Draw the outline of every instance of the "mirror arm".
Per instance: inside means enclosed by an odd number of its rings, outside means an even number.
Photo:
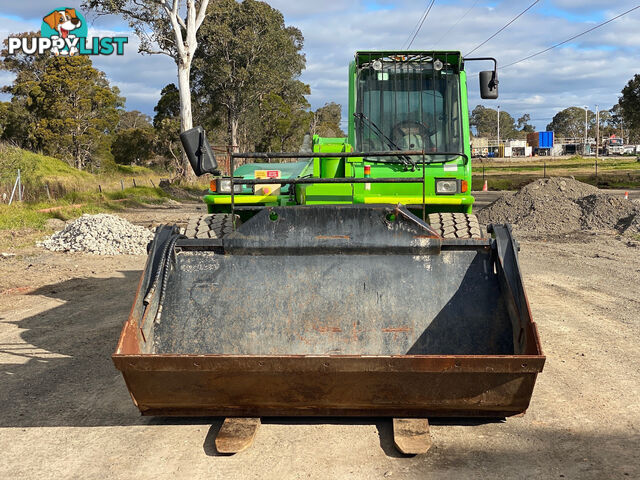
[[[493,57],[474,57],[472,58],[464,58],[464,62],[471,61],[492,61],[494,64],[493,74],[492,79],[490,85],[491,90],[499,85],[499,81],[497,78],[497,71],[498,67],[497,60]]]
[[[494,72],[497,72],[498,67],[497,64],[497,60],[493,57],[474,57],[472,58],[464,58],[463,60],[465,63],[469,61],[493,61],[494,65]]]
[[[198,166],[201,170],[203,166],[203,161],[202,163],[204,152],[203,153],[204,147],[204,142],[205,134],[204,130],[201,130],[199,136],[199,142],[198,149],[196,153],[198,160]]]

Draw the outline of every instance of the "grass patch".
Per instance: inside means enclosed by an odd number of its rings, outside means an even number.
[[[72,206],[73,204],[55,206],[64,208],[50,212],[41,212],[40,210],[47,208],[52,208],[50,204],[18,204],[9,206],[5,205],[0,205],[0,230],[18,230],[29,229],[41,231],[46,230],[46,223],[49,218],[57,218],[66,221],[80,216],[87,213],[91,214],[100,213],[113,210],[111,206],[107,204],[102,205],[94,203],[76,207]]]
[[[9,206],[5,205],[0,205],[0,230],[14,230],[32,228],[40,230],[44,229],[46,221],[50,217],[46,214],[38,212],[36,209],[19,205],[13,205]]]
[[[576,180],[596,186],[602,189],[635,189],[640,188],[640,172],[636,173],[630,173],[628,172],[624,174],[615,172],[605,172],[596,178],[595,175],[586,175],[588,176],[578,175],[575,176]]]
[[[596,161],[595,157],[533,157],[535,158],[491,159],[474,159],[474,167],[479,169],[483,165],[487,168],[515,168],[519,169],[536,168],[540,168],[545,164],[549,167],[569,168],[581,166],[587,168],[593,167]],[[598,157],[598,164],[605,166],[623,166],[630,169],[640,169],[640,162],[635,158],[605,157]]]
[[[4,144],[0,144],[0,198],[3,194],[10,196],[19,168],[21,172],[21,177],[25,192],[24,201],[35,202],[52,199],[64,201],[70,194],[88,192],[106,192],[125,189],[131,187],[157,187],[162,179],[168,177],[168,173],[155,171],[149,168],[141,166],[116,165],[114,169],[107,172],[94,174],[78,170],[61,160],[27,151]],[[146,195],[151,198],[158,195]]]
[[[162,204],[169,198],[167,194],[159,188],[143,187],[128,188],[123,191],[107,192],[102,194],[95,192],[71,192],[62,199],[54,202],[15,203],[9,206],[0,204],[0,230],[15,230],[30,229],[40,231],[46,230],[46,223],[48,219],[55,218],[66,221],[76,218],[84,214],[90,214],[114,212],[120,211],[127,207],[139,206],[145,204]],[[42,212],[50,209],[54,210]]]
[[[105,193],[105,197],[110,200],[125,200],[142,204],[142,203],[151,204],[160,204],[165,202],[170,197],[166,192],[159,188],[145,187],[138,187],[136,188],[127,188],[124,190],[109,192]]]
[[[25,192],[24,199],[32,201],[47,197],[45,185],[49,185],[50,195],[59,196],[68,191],[85,189],[92,184],[93,175],[76,169],[61,160],[12,147],[0,143],[0,191],[10,197],[19,168],[21,175],[21,179]]]
[[[573,176],[577,180],[603,188],[629,189],[640,188],[640,163],[634,158],[599,158],[596,178],[595,157],[579,157],[563,158],[543,157],[532,160],[506,160],[476,161],[473,166],[473,189],[481,189],[483,185],[482,174],[483,170],[491,190],[516,190],[533,181],[545,177]]]
[[[85,214],[108,213],[117,212],[129,207],[135,207],[147,204],[163,204],[170,196],[157,186],[168,174],[139,166],[127,166],[119,165],[109,173],[93,174],[75,169],[63,161],[3,144],[0,144],[0,198],[4,192],[9,198],[19,168],[25,192],[23,202],[18,202],[16,197],[13,204],[0,203],[0,248],[21,248],[25,246],[32,245],[34,241],[51,232],[47,227],[47,220],[55,218],[65,221],[71,220]]]
[[[493,175],[484,177],[488,180],[488,189],[494,191],[500,191],[517,190],[540,178],[535,176],[527,175],[522,175],[500,176]],[[484,183],[483,176],[472,176],[472,190],[477,191],[482,190]]]
[[[117,173],[130,176],[153,175],[156,173],[151,169],[146,167],[141,166],[127,165],[123,165],[117,164]]]
[[[182,180],[178,180],[172,184],[177,187],[190,193],[197,195],[201,195],[210,188],[210,180],[209,176],[205,176],[205,177],[190,181]]]
[[[599,173],[597,179],[594,174],[578,175],[571,175],[578,181],[596,186],[602,189],[633,189],[640,188],[640,172],[630,172],[622,173],[613,171]],[[495,175],[497,174],[486,175],[485,178],[488,182],[488,188],[493,191],[518,190],[532,182],[544,178],[541,171],[536,174],[517,174]],[[482,175],[473,175],[472,189],[477,191],[482,189],[484,181]],[[547,177],[569,176],[571,174],[560,175],[547,171]]]

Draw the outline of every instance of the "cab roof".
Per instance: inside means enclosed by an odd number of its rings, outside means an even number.
[[[357,67],[361,66],[377,59],[384,59],[389,61],[408,62],[414,62],[424,61],[428,59],[440,59],[443,63],[453,65],[460,69],[464,69],[464,60],[460,51],[434,50],[390,50],[384,51],[372,50],[370,51],[357,51],[355,55],[355,63]]]

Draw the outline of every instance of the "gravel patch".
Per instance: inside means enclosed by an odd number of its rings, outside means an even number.
[[[53,251],[66,252],[82,252],[100,255],[145,255],[147,245],[152,239],[154,235],[151,231],[143,227],[137,226],[120,217],[113,215],[100,214],[96,215],[84,215],[74,221],[67,224],[64,229],[55,233],[37,245]]]
[[[637,203],[610,195],[593,186],[579,182],[571,178],[550,178],[536,181],[528,185],[518,192],[500,198],[479,213],[478,217],[481,223],[511,223],[514,227],[514,232],[524,235],[535,235],[564,234],[579,231],[604,230],[614,230],[620,233],[638,233],[640,225],[640,207]]]

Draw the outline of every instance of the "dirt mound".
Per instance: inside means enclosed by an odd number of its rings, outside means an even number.
[[[553,178],[541,179],[531,183],[524,187],[519,193],[529,194],[536,198],[553,200],[557,197],[575,200],[591,194],[596,194],[601,191],[597,187],[584,183],[578,181],[572,178],[553,177]]]
[[[640,208],[633,202],[609,195],[590,185],[579,182],[571,178],[552,178],[539,180],[528,185],[516,193],[507,195],[499,199],[480,212],[478,216],[481,223],[512,223],[517,233],[527,235],[563,234],[583,230],[616,230],[620,232],[628,231],[634,233],[639,223]]]
[[[162,180],[159,185],[162,190],[175,199],[183,201],[193,201],[202,202],[202,196],[207,193],[205,188],[202,192],[197,192],[186,189],[177,184],[173,184],[166,180]]]
[[[640,214],[636,214],[633,218],[630,219],[630,222],[628,226],[625,231],[626,232],[636,234],[640,234]]]
[[[583,213],[582,219],[583,229],[590,230],[595,230],[616,229],[620,231],[626,230],[631,224],[634,218],[637,217],[638,209],[637,205],[623,198],[616,197],[606,194],[600,193],[587,196],[577,200],[577,204],[581,206]]]

